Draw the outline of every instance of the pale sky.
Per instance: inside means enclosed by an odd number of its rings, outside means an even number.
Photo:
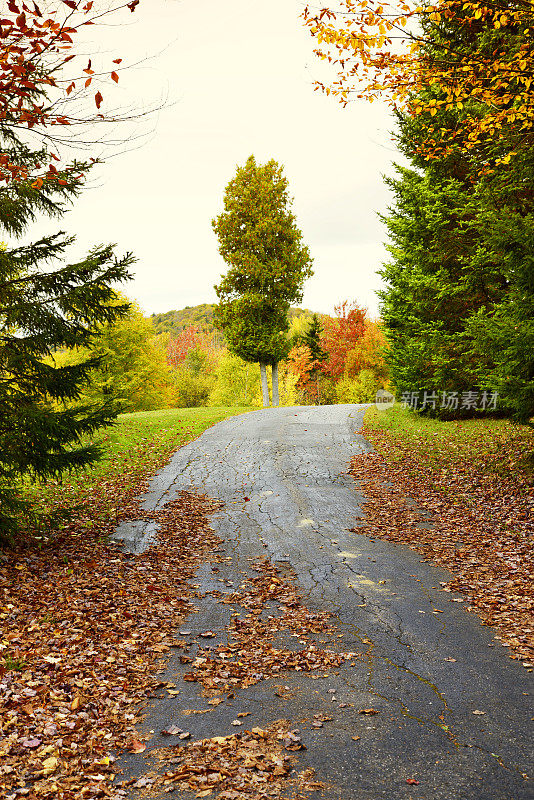
[[[376,271],[388,257],[383,245],[385,232],[375,213],[385,211],[391,199],[380,174],[391,171],[391,162],[400,158],[391,140],[392,117],[384,106],[359,101],[342,110],[336,101],[313,91],[313,79],[326,73],[312,52],[314,43],[299,19],[303,4],[287,0],[142,0],[135,14],[119,17],[123,24],[89,29],[99,49],[130,63],[150,57],[144,65],[121,73],[120,87],[106,89],[103,111],[117,105],[132,103],[141,109],[166,98],[166,106],[148,123],[152,131],[140,148],[117,155],[98,169],[95,188],[85,191],[61,224],[69,233],[75,233],[81,246],[110,241],[136,254],[135,278],[124,290],[149,314],[217,300],[213,287],[227,268],[219,255],[210,220],[221,211],[224,187],[251,153],[261,162],[273,157],[285,166],[299,226],[314,259],[314,276],[307,281],[302,306],[330,314],[335,304],[345,299],[358,301],[376,315],[379,280]],[[58,225],[47,221],[39,230],[53,231]]]

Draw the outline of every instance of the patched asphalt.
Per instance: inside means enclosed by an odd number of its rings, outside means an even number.
[[[209,645],[227,641],[231,607],[215,601],[209,592],[237,588],[255,560],[269,558],[279,569],[293,574],[309,610],[330,612],[335,629],[325,647],[358,653],[358,657],[336,669],[309,673],[284,673],[244,689],[213,709],[202,695],[200,684],[181,680],[191,666],[180,662],[180,651],[171,657],[162,680],[173,681],[181,694],[152,699],[141,730],[153,732],[145,754],[122,757],[124,776],[142,775],[148,767],[146,756],[152,749],[178,742],[159,733],[173,724],[191,733],[192,740],[236,733],[231,724],[238,713],[251,712],[246,724],[263,727],[283,717],[299,730],[307,749],[298,752],[297,770],[311,767],[328,788],[314,795],[330,799],[519,800],[534,798],[532,733],[532,678],[493,637],[492,631],[462,609],[459,596],[439,590],[450,574],[421,560],[410,548],[357,533],[366,500],[348,472],[351,456],[371,449],[360,434],[363,407],[351,405],[259,410],[223,421],[180,450],[153,480],[143,502],[145,509],[158,509],[183,490],[205,493],[224,504],[210,520],[222,543],[215,574],[210,563],[200,569],[195,581],[202,597],[182,627],[191,630],[189,654],[194,655],[196,635],[209,629],[217,635]],[[134,523],[117,531],[126,548],[139,553],[153,539],[154,523]],[[312,728],[313,715],[321,712],[333,718],[320,729]],[[369,706],[380,713],[370,716],[358,713]]]

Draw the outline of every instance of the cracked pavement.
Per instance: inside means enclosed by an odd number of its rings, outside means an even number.
[[[348,472],[351,456],[371,448],[358,432],[365,407],[349,405],[292,407],[252,412],[223,421],[180,450],[152,480],[143,501],[144,509],[157,510],[183,490],[205,493],[225,505],[210,520],[222,543],[215,575],[208,563],[197,572],[198,608],[182,625],[191,631],[189,654],[194,656],[197,634],[210,628],[217,636],[208,645],[227,641],[231,607],[216,602],[209,592],[235,588],[250,571],[250,562],[268,557],[278,568],[292,573],[310,611],[329,611],[336,629],[324,646],[360,654],[340,667],[317,673],[284,673],[241,690],[216,708],[208,705],[199,684],[180,680],[189,667],[172,654],[162,680],[174,681],[180,694],[153,698],[141,729],[153,733],[147,750],[178,742],[159,733],[172,724],[191,732],[192,739],[236,733],[230,722],[241,712],[252,712],[245,722],[262,728],[283,717],[299,730],[307,749],[298,753],[298,770],[312,767],[328,787],[320,794],[330,799],[519,800],[534,799],[532,751],[529,729],[533,715],[531,677],[493,638],[491,630],[462,610],[458,595],[440,592],[440,583],[449,579],[447,571],[427,563],[406,546],[367,537],[357,531],[365,509],[365,498]],[[155,523],[137,522],[122,525],[116,534],[132,552],[139,552],[152,542]],[[144,756],[129,754],[120,761],[126,777],[143,774],[148,766]],[[320,729],[312,728],[313,715],[322,712],[334,718]],[[362,716],[358,710],[371,707],[380,713]],[[274,692],[282,684],[282,698]]]

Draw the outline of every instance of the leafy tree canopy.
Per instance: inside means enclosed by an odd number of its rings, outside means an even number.
[[[283,174],[283,169],[274,159],[261,166],[251,155],[245,165],[238,168],[235,176],[226,187],[224,198],[224,210],[212,223],[219,242],[219,251],[230,269],[215,288],[220,302],[215,312],[214,323],[224,331],[230,350],[246,360],[275,364],[288,353],[289,345],[285,333],[289,328],[287,316],[290,304],[301,300],[304,280],[312,274],[310,252],[302,242],[302,236],[292,212],[287,180]]]

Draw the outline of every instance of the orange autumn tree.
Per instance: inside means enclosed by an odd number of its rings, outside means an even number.
[[[522,149],[532,147],[534,127],[534,5],[531,0],[516,0],[512,2],[447,0],[422,5],[405,0],[390,4],[374,0],[339,0],[335,9],[325,7],[316,13],[305,8],[304,20],[317,44],[315,54],[338,71],[329,85],[317,80],[316,88],[334,96],[344,105],[356,98],[385,99],[396,109],[415,117],[424,112],[439,116],[439,124],[429,124],[426,138],[420,143],[420,152],[428,159],[448,155],[457,144],[468,150],[479,150],[486,159],[493,143],[503,130],[516,132],[516,136],[508,137],[505,151],[493,155],[493,163],[507,163]],[[440,112],[451,112],[448,121]]]
[[[345,374],[350,378],[355,378],[364,370],[372,372],[376,378],[385,382],[388,377],[388,370],[384,356],[384,352],[386,345],[386,339],[380,325],[372,319],[366,319],[363,335],[359,338],[354,348],[348,352],[345,363]]]
[[[321,337],[321,344],[327,355],[322,367],[323,371],[335,379],[341,378],[344,374],[349,353],[355,349],[364,335],[366,327],[367,312],[355,302],[351,303],[344,301],[335,307],[335,317],[323,316],[323,333]]]
[[[320,401],[320,394],[318,374],[321,365],[313,357],[309,347],[304,344],[300,343],[293,346],[289,353],[287,361],[289,370],[297,376],[296,389],[301,392],[304,399],[314,404]]]

